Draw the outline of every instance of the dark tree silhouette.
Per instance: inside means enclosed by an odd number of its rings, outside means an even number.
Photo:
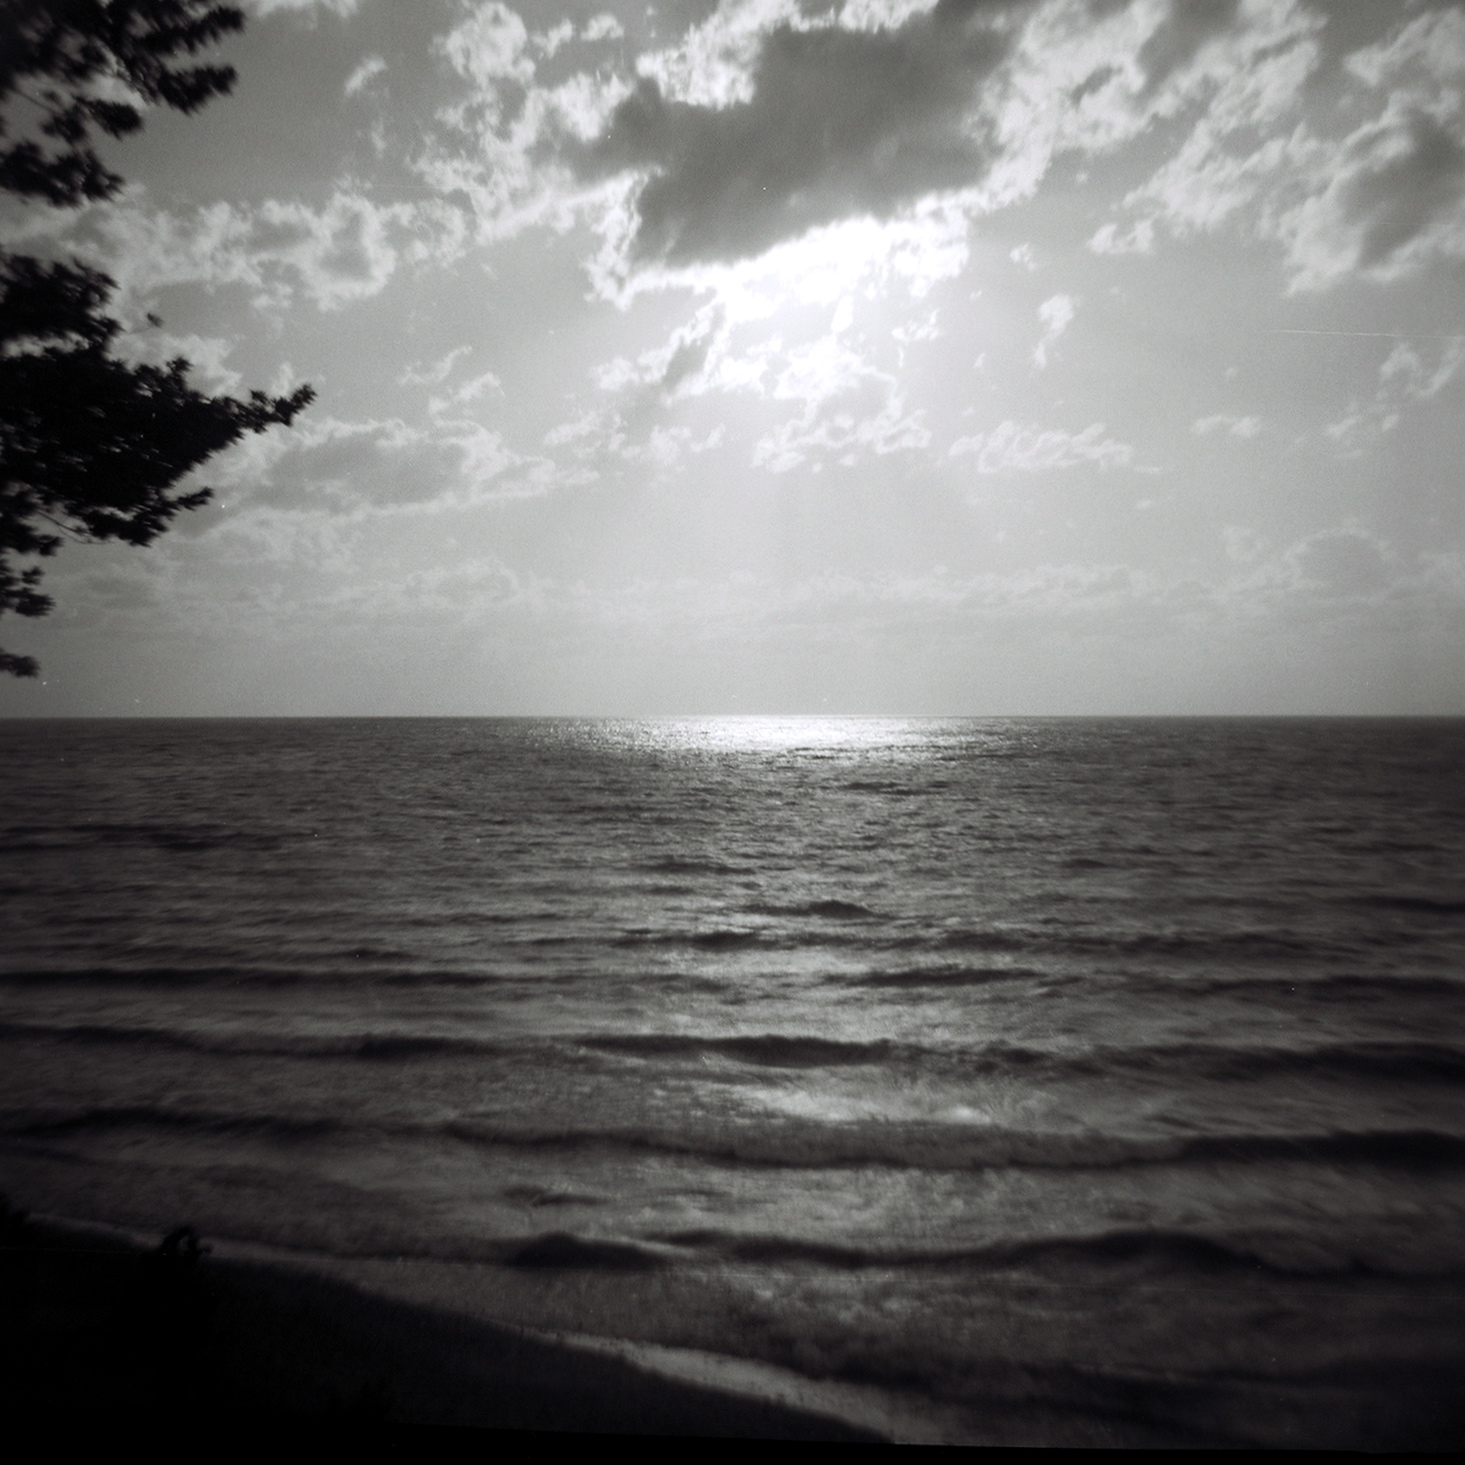
[[[175,492],[178,481],[242,435],[289,422],[315,395],[308,385],[283,398],[256,391],[246,400],[202,394],[187,383],[189,363],[181,356],[163,367],[130,364],[110,353],[121,324],[104,312],[116,282],[78,261],[45,260],[0,250],[0,615],[44,616],[53,604],[38,588],[43,568],[16,562],[52,556],[65,537],[148,544],[182,511],[206,503],[212,491]],[[65,208],[114,196],[123,180],[104,166],[91,145],[94,130],[120,139],[142,127],[142,111],[124,96],[190,113],[233,87],[233,67],[169,64],[243,28],[242,11],[203,0],[0,0],[0,190]],[[35,659],[0,651],[0,672],[33,677]]]

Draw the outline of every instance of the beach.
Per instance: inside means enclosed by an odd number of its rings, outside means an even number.
[[[1127,1408],[1081,1400],[1013,1401],[997,1377],[985,1408],[936,1408],[916,1393],[810,1378],[792,1371],[703,1352],[526,1328],[486,1317],[491,1289],[465,1287],[461,1268],[405,1263],[345,1264],[323,1257],[285,1258],[244,1243],[202,1243],[200,1255],[164,1258],[162,1249],[112,1227],[30,1218],[8,1224],[2,1257],[8,1418],[19,1436],[34,1422],[49,1429],[117,1434],[371,1438],[376,1445],[466,1447],[481,1430],[530,1452],[556,1435],[631,1435],[868,1444],[1113,1448],[1233,1448],[1251,1441],[1193,1403],[1188,1425],[1169,1399],[1131,1396]],[[1457,1367],[1312,1378],[1290,1392],[1299,1446],[1359,1449],[1453,1449],[1462,1435]],[[1317,1419],[1332,1404],[1332,1431],[1319,1431]]]
[[[42,1219],[11,1227],[4,1256],[10,1410],[86,1427],[118,1422],[140,1428],[366,1429],[392,1424],[529,1432],[635,1434],[880,1443],[885,1436],[778,1396],[777,1385],[722,1387],[696,1380],[694,1367],[652,1369],[602,1348],[478,1320],[469,1310],[402,1303],[387,1289],[363,1288],[306,1266],[246,1260],[225,1244],[192,1261],[158,1265],[159,1253],[112,1229]]]

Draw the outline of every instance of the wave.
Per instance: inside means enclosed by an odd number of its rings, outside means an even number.
[[[494,1056],[524,1051],[522,1047],[478,1038],[423,1034],[338,1034],[325,1035],[205,1032],[123,1025],[14,1023],[0,1022],[0,1037],[50,1039],[83,1044],[145,1045],[216,1055],[321,1058],[343,1057],[382,1060],[396,1060],[445,1055]]]
[[[1158,955],[1178,958],[1304,960],[1355,954],[1355,947],[1349,942],[1263,930],[1212,933],[1175,931],[1114,934],[1100,933],[1077,933],[1051,941],[1053,949],[1130,956]]]
[[[1041,1073],[1046,1082],[1094,1076],[1171,1077],[1178,1081],[1244,1082],[1271,1079],[1407,1080],[1465,1084],[1465,1052],[1447,1044],[1378,1042],[1297,1048],[1286,1047],[1256,1048],[1189,1043],[1127,1047],[1099,1046],[1067,1050],[1010,1043],[993,1043],[977,1049],[933,1048],[887,1040],[849,1041],[802,1035],[771,1034],[725,1036],[648,1033],[587,1036],[574,1040],[579,1046],[644,1058],[699,1058],[716,1055],[752,1064],[798,1068],[882,1064],[944,1076]]]
[[[922,1268],[998,1270],[1084,1265],[1107,1268],[1135,1268],[1208,1274],[1243,1272],[1290,1276],[1373,1271],[1350,1254],[1321,1254],[1315,1245],[1307,1245],[1305,1262],[1294,1259],[1300,1248],[1286,1238],[1224,1239],[1178,1230],[1117,1229],[1084,1236],[1063,1236],[995,1242],[977,1246],[925,1249],[865,1247],[786,1236],[743,1233],[709,1228],[659,1234],[652,1239],[664,1244],[729,1261],[757,1264],[808,1264],[843,1270]]]
[[[674,936],[666,938],[673,942],[685,941],[688,945],[707,950],[721,950],[740,949],[767,944],[759,933],[733,929],[720,929],[679,937]]]
[[[1373,895],[1349,900],[1344,903],[1374,908],[1400,911],[1415,914],[1429,914],[1453,916],[1465,915],[1465,901],[1456,900],[1452,901],[1418,896]]]
[[[1465,997],[1465,973],[1460,977],[1411,973],[1388,975],[1336,971],[1315,976],[1281,977],[1245,973],[1174,978],[1150,973],[1131,974],[1124,979],[1121,985],[1137,992],[1204,995],[1237,993],[1291,999],[1301,997],[1333,1004],[1340,1000],[1361,1001],[1396,1001],[1403,998]]]
[[[107,966],[0,969],[0,986],[73,985],[120,986],[285,988],[369,982],[391,987],[478,987],[524,980],[546,981],[541,973],[525,979],[519,974],[466,969],[407,969],[376,956],[357,958],[353,952],[336,959],[349,961],[350,965],[270,967],[264,966]]]
[[[1066,934],[1025,926],[983,926],[863,939],[876,949],[949,951],[954,950],[1004,951],[1094,957],[1158,957],[1184,961],[1282,961],[1299,963],[1324,959],[1356,958],[1360,953],[1354,942],[1262,930],[1223,932],[1186,931],[1104,932],[1075,931]]]
[[[713,1163],[731,1163],[794,1169],[832,1169],[871,1166],[944,1172],[990,1169],[1106,1169],[1188,1164],[1302,1162],[1433,1169],[1465,1167],[1465,1137],[1428,1130],[1213,1135],[1189,1137],[1107,1135],[1096,1133],[1014,1131],[996,1128],[960,1129],[953,1125],[887,1122],[858,1129],[814,1124],[740,1125],[698,1134],[637,1130],[537,1131],[461,1119],[447,1124],[446,1133],[473,1143],[512,1148],[607,1148],[666,1153]]]
[[[1359,972],[1364,953],[1342,945],[1329,953],[1310,943],[1254,934],[1220,937],[1161,935],[1120,937],[982,928],[913,933],[891,930],[877,912],[856,903],[833,900],[780,908],[784,915],[810,923],[791,928],[726,926],[697,930],[632,929],[606,936],[538,931],[534,916],[466,914],[464,923],[526,924],[533,933],[495,941],[491,960],[479,966],[416,965],[408,950],[345,946],[286,963],[232,962],[0,966],[0,985],[224,986],[270,988],[375,984],[406,988],[454,988],[571,978],[604,963],[604,948],[725,953],[752,950],[806,954],[817,947],[851,954],[872,968],[861,975],[832,969],[826,980],[875,987],[952,987],[1028,977],[1067,987],[1095,984],[1126,990],[1199,996],[1225,992],[1396,997],[1465,994],[1465,974],[1412,972],[1397,976]],[[1104,970],[1103,958],[1162,958],[1163,964],[1136,960],[1129,971]],[[1013,957],[1022,964],[1009,967],[960,959],[977,953]],[[1255,961],[1285,961],[1287,976],[1247,968]],[[1319,973],[1311,958],[1356,970]],[[1034,960],[1053,961],[1056,969],[1038,970]],[[1213,962],[1221,971],[1206,972],[1204,962]],[[554,972],[542,969],[554,958]]]
[[[59,825],[27,825],[7,827],[0,842],[0,856],[100,846],[145,846],[172,852],[193,853],[234,848],[252,852],[277,852],[292,838],[308,838],[308,831],[267,833],[249,831],[216,824],[123,823],[102,821]]]
[[[862,971],[832,970],[824,979],[832,985],[911,990],[972,987],[1001,982],[1042,981],[1049,989],[1081,988],[1188,999],[1235,995],[1294,1006],[1297,1002],[1377,1004],[1465,999],[1465,974],[1333,972],[1278,975],[1242,971],[1216,973],[1147,971],[1101,972],[944,961],[939,958],[930,965],[895,963]],[[581,980],[591,968],[557,963],[554,970],[410,967],[373,955],[318,966],[176,965],[40,967],[0,967],[0,987],[67,986],[188,988],[217,986],[270,989],[370,984],[399,989],[472,989],[489,987],[562,985]],[[755,932],[709,933],[703,938],[706,949],[764,945]]]
[[[552,1232],[505,1244],[501,1256],[503,1264],[526,1269],[585,1269],[627,1271],[651,1270],[665,1265],[666,1258],[644,1246],[622,1241],[578,1237],[570,1233]]]
[[[1332,1045],[1313,1049],[1278,1048],[1258,1050],[1234,1049],[1197,1045],[1154,1050],[1154,1060],[1184,1069],[1193,1063],[1195,1068],[1211,1078],[1248,1079],[1280,1075],[1296,1077],[1319,1076],[1368,1079],[1426,1080],[1437,1082],[1465,1083],[1465,1052],[1447,1045],[1420,1043],[1364,1043]],[[1134,1062],[1145,1064],[1144,1049]],[[1121,1066],[1119,1059],[1110,1059],[1111,1066]]]
[[[1014,951],[1030,949],[1038,943],[1033,935],[986,929],[949,930],[933,938],[916,938],[894,943],[903,946],[929,947],[942,950],[967,950]]]
[[[644,929],[623,931],[610,939],[610,944],[617,947],[688,947],[709,951],[735,950],[760,947],[796,946],[803,943],[796,941],[779,941],[772,933],[736,928],[716,928],[702,931],[664,931]],[[584,944],[580,939],[570,936],[537,938],[533,945],[575,945]]]
[[[47,1115],[0,1116],[0,1130],[14,1136],[40,1138],[87,1132],[145,1128],[192,1133],[258,1137],[291,1140],[339,1136],[354,1132],[365,1132],[362,1127],[332,1116],[249,1115],[175,1109],[147,1104],[100,1106],[71,1112]]]
[[[1259,1081],[1276,1078],[1292,1082],[1308,1078],[1423,1081],[1438,1083],[1465,1083],[1465,1052],[1446,1044],[1377,1042],[1296,1048],[1283,1046],[1259,1048],[1193,1043],[1158,1044],[1129,1047],[1102,1046],[1064,1050],[998,1042],[970,1052],[945,1052],[933,1055],[933,1068],[986,1075],[1018,1072],[1032,1075],[1038,1070],[1047,1083],[1086,1077],[1117,1077],[1160,1078],[1178,1083]]]
[[[549,1035],[511,1040],[458,1034],[369,1032],[316,1034],[205,1031],[130,1025],[0,1022],[0,1038],[163,1048],[225,1056],[342,1059],[394,1062],[461,1056],[531,1059],[539,1064],[573,1062],[583,1050],[645,1060],[699,1060],[715,1057],[755,1066],[797,1069],[882,1065],[937,1078],[1020,1076],[1049,1082],[1122,1077],[1180,1083],[1318,1079],[1465,1084],[1465,1051],[1445,1043],[1341,1043],[1304,1048],[1257,1048],[1191,1043],[1065,1049],[995,1042],[979,1048],[934,1048],[882,1039],[842,1040],[807,1034],[602,1033]],[[937,979],[965,984],[1008,979],[1008,972],[982,973],[966,969]],[[881,980],[906,986],[926,976],[881,974]]]
[[[722,927],[698,931],[654,929],[627,930],[610,939],[616,947],[686,947],[711,951],[759,948],[776,951],[803,951],[814,947],[851,948],[870,951],[951,950],[1020,951],[1044,946],[1055,950],[1055,943],[1032,934],[982,929],[946,931],[934,934],[892,935],[862,929],[855,931],[831,929],[827,922],[873,922],[887,919],[869,908],[832,899],[796,907],[749,906],[748,914],[817,919],[821,924],[817,928]],[[556,945],[582,945],[582,937],[542,937],[529,944]]]
[[[207,1032],[125,1025],[0,1022],[0,1038],[35,1038],[82,1044],[145,1045],[218,1055],[399,1060],[461,1055],[535,1058],[539,1062],[572,1060],[578,1049],[643,1058],[697,1058],[716,1055],[759,1066],[807,1068],[884,1062],[899,1054],[918,1060],[922,1050],[885,1041],[847,1042],[812,1036],[775,1034],[712,1036],[654,1033],[564,1035],[512,1042],[464,1036],[425,1034],[291,1034]]]
[[[1030,967],[960,967],[921,967],[871,971],[854,978],[842,978],[849,985],[902,989],[911,988],[979,986],[999,982],[1041,979],[1067,981],[1076,980]]]
[[[794,1067],[817,1067],[881,1062],[889,1059],[898,1047],[886,1040],[851,1042],[810,1036],[769,1034],[724,1037],[653,1033],[581,1037],[578,1042],[580,1046],[641,1057],[722,1055],[758,1065]]]
[[[1321,1135],[1253,1135],[1200,1137],[1187,1141],[1180,1149],[1179,1159],[1190,1161],[1233,1161],[1302,1160],[1416,1167],[1454,1167],[1465,1163],[1465,1137],[1428,1130],[1340,1132]]]
[[[653,1152],[717,1165],[744,1164],[781,1169],[832,1169],[873,1166],[941,1172],[1002,1168],[1110,1169],[1135,1166],[1302,1162],[1430,1169],[1465,1167],[1465,1136],[1429,1130],[1338,1131],[1323,1133],[1245,1133],[1198,1136],[1134,1136],[958,1127],[946,1124],[884,1122],[859,1128],[804,1122],[733,1124],[703,1130],[533,1128],[485,1119],[457,1119],[434,1123],[369,1123],[327,1115],[233,1114],[145,1105],[96,1106],[71,1112],[0,1114],[0,1133],[31,1138],[120,1129],[151,1128],[166,1131],[256,1137],[279,1140],[403,1138],[453,1140],[487,1148]]]
[[[729,875],[754,873],[750,867],[735,865],[712,859],[677,856],[665,856],[654,860],[640,863],[636,868],[646,873],[696,875]]]
[[[320,981],[321,973],[303,968],[277,968],[222,966],[149,966],[25,968],[0,969],[0,984],[15,986],[40,985],[117,985],[202,986],[214,985],[285,986],[302,985]]]
[[[866,920],[879,919],[878,913],[859,903],[831,898],[791,905],[778,905],[756,904],[746,908],[750,913],[779,916],[808,917],[841,920]]]

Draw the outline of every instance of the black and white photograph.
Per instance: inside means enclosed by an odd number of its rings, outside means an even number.
[[[1459,1451],[1465,1438],[1465,0],[0,0],[0,1439],[103,1437],[114,1446],[507,1451],[718,1445]]]

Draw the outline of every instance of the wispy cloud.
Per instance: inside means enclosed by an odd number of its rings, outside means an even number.
[[[1067,329],[1076,315],[1077,303],[1071,295],[1057,294],[1044,301],[1038,308],[1038,317],[1044,328],[1044,332],[1033,353],[1034,364],[1040,369],[1047,366],[1051,347]]]
[[[360,6],[361,0],[242,0],[248,7],[261,17],[280,12],[291,12],[309,16],[320,10],[332,14],[339,18],[347,18],[355,15]]]
[[[343,89],[345,96],[355,96],[367,88],[374,79],[384,74],[388,68],[387,62],[380,55],[373,55],[364,59],[351,74],[345,83]]]
[[[1191,430],[1197,435],[1203,436],[1223,431],[1229,435],[1244,439],[1250,439],[1258,436],[1262,429],[1262,421],[1258,416],[1217,413],[1195,420]]]
[[[1441,345],[1419,341],[1400,341],[1390,352],[1379,370],[1377,389],[1369,400],[1353,400],[1344,415],[1326,426],[1325,433],[1346,454],[1359,454],[1395,430],[1409,406],[1431,402],[1456,380],[1465,364],[1465,339],[1455,338]]]
[[[956,439],[948,450],[949,457],[974,456],[977,473],[1026,472],[1093,466],[1103,469],[1130,465],[1134,455],[1132,445],[1105,436],[1104,424],[1097,421],[1076,434],[1063,429],[1046,429],[1006,420],[990,431]]]

